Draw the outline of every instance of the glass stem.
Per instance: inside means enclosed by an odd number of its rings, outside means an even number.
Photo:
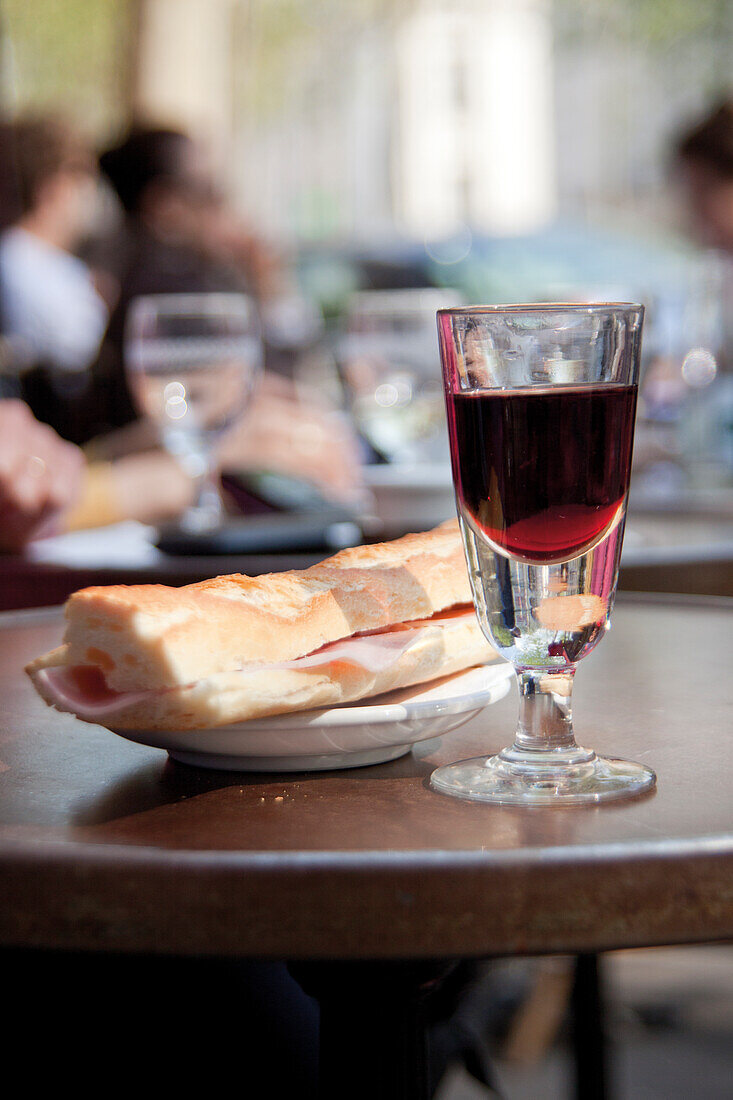
[[[213,465],[209,464],[197,481],[194,506],[200,512],[215,516],[219,515],[221,511],[221,498],[219,493],[216,474]]]
[[[525,669],[517,671],[519,691],[519,719],[513,750],[523,752],[542,752],[573,753],[579,751],[574,736],[572,717],[572,691],[575,667],[570,666],[561,670],[551,672]]]
[[[184,470],[193,481],[194,501],[180,520],[183,527],[194,532],[212,529],[220,523],[223,515],[223,508],[218,486],[218,475],[212,455],[198,452],[182,456],[181,461]]]

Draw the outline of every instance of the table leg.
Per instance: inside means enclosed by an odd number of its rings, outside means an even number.
[[[597,954],[580,954],[575,961],[575,972],[572,993],[572,1040],[575,1074],[575,1100],[611,1100],[608,1066],[608,1050],[605,1027],[601,963]]]
[[[431,960],[413,962],[387,961],[302,962],[290,964],[290,971],[306,993],[315,998],[320,1006],[320,1025],[319,1100],[394,1100],[428,1100],[434,1089],[430,1076],[425,1006],[427,999],[453,967],[453,963]]]

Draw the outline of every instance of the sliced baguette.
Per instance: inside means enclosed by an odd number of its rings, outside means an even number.
[[[154,585],[87,588],[71,596],[66,607],[67,626],[63,645],[26,666],[40,695],[50,704],[114,729],[194,729],[225,725],[258,717],[344,703],[451,674],[497,657],[473,615],[468,576],[456,522],[451,522],[424,534],[407,536],[394,542],[345,550],[311,569],[251,578],[236,574],[175,589]],[[390,651],[386,660],[361,660],[364,634]]]
[[[347,549],[311,568],[251,578],[243,575],[224,576],[178,588],[157,585],[90,587],[73,594],[66,603],[65,662],[68,666],[90,665],[100,668],[110,689],[121,692],[182,686],[254,663],[266,664],[293,660],[341,638],[427,617],[453,606],[470,605],[472,599],[457,523],[452,521],[429,532],[406,536],[393,542]]]
[[[484,638],[474,616],[467,616],[451,624],[427,626],[415,632],[415,639],[387,667],[372,669],[341,659],[314,667],[298,668],[268,667],[218,673],[177,688],[122,694],[112,709],[103,714],[95,714],[64,700],[44,674],[44,669],[67,668],[63,646],[37,661],[31,674],[39,694],[50,704],[116,730],[180,730],[210,728],[288,712],[338,705],[451,674],[492,660],[496,655]]]

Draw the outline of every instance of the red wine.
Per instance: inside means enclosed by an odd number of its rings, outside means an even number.
[[[637,387],[616,383],[597,386],[530,387],[520,390],[453,393],[448,395],[448,417],[455,482],[459,505],[465,516],[503,553],[526,561],[538,563],[568,560],[584,552],[609,528],[622,506],[629,482]]]

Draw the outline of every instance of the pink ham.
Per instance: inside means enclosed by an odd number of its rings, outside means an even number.
[[[108,688],[101,670],[93,666],[77,666],[69,668],[61,667],[40,670],[36,675],[47,687],[49,696],[57,707],[91,721],[97,720],[113,714],[126,706],[146,698],[152,693],[148,691],[118,693]]]

